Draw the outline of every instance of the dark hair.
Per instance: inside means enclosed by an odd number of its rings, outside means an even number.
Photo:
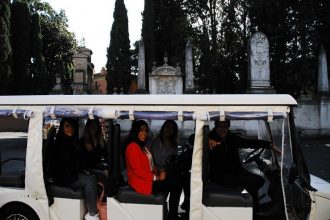
[[[77,131],[77,124],[75,119],[71,118],[62,118],[61,120],[59,129],[57,135],[56,134],[56,139],[61,138],[66,136],[64,132],[64,122],[66,122],[70,123],[73,127],[75,131]],[[77,132],[75,132],[74,131],[74,136],[77,136]]]
[[[222,121],[218,121],[218,120],[214,122],[215,127],[219,127],[221,123],[225,123],[228,128],[230,127],[230,121],[228,120]]]
[[[149,130],[147,122],[143,121],[145,120],[140,120],[138,121],[133,121],[132,126],[130,131],[126,142],[125,147],[126,148],[128,144],[129,144],[133,141],[137,143],[141,148],[144,148],[145,146],[145,142],[140,141],[138,137],[138,135],[142,126],[146,126],[147,130]]]
[[[178,127],[175,121],[173,120],[166,120],[162,126],[159,135],[162,144],[165,140],[164,133],[167,126],[170,125],[173,127],[173,132],[171,136],[165,141],[168,141],[169,145],[173,148],[177,148],[178,143],[177,137],[178,139]]]
[[[94,148],[97,144],[98,143],[93,143],[93,140],[92,135],[89,129],[90,129],[90,126],[94,124],[95,125],[96,133],[94,134],[98,142],[102,137],[102,130],[100,122],[98,118],[94,118],[96,119],[88,119],[85,126],[84,136],[84,140],[85,144],[91,144]]]

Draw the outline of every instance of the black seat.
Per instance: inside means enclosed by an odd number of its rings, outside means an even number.
[[[0,186],[5,187],[11,187],[24,188],[24,175],[18,174],[8,174],[4,175],[0,175]]]
[[[252,207],[253,205],[253,199],[251,195],[245,190],[244,192],[244,189],[239,187],[237,188],[226,188],[222,187],[217,184],[210,182],[203,185],[203,203],[205,206],[214,207]]]
[[[0,154],[0,186],[5,187],[9,187],[24,188],[25,184],[25,171],[23,170],[19,171],[15,171],[12,173],[2,173],[2,168],[3,164],[4,164],[11,161],[21,161],[25,163],[25,158],[10,158],[3,161],[2,162],[1,151]]]
[[[84,193],[83,189],[71,189],[73,188],[59,186],[52,183],[49,183],[48,187],[53,197],[62,198],[79,199],[83,199],[84,197]]]
[[[167,193],[158,193],[150,195],[145,195],[137,193],[135,190],[128,186],[123,186],[125,187],[120,187],[118,191],[117,197],[116,197],[119,202],[123,203],[127,203],[146,204],[165,205],[166,203]]]

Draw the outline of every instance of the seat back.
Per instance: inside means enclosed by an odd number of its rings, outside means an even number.
[[[204,125],[203,128],[203,144],[202,167],[202,177],[203,183],[207,183],[209,180],[209,150],[208,145],[209,131],[209,127],[208,125]]]
[[[53,125],[49,130],[47,136],[47,138],[43,146],[43,153],[42,151],[43,157],[43,164],[44,180],[48,180],[49,179],[53,176],[52,161],[52,157],[54,150],[55,141],[56,129]]]

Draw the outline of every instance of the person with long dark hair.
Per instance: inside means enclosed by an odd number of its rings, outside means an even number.
[[[95,177],[92,175],[87,174],[83,174],[79,172],[79,145],[75,131],[77,126],[76,125],[76,121],[73,119],[63,118],[60,123],[60,127],[58,132],[56,136],[54,152],[54,164],[53,168],[54,172],[54,181],[56,185],[63,186],[73,188],[73,189],[82,188],[84,189],[88,212],[85,217],[86,220],[99,220],[99,215],[96,204],[97,196],[97,187]]]
[[[183,185],[182,177],[177,172],[176,161],[178,154],[178,127],[175,121],[171,120],[166,120],[162,126],[159,134],[152,142],[151,146],[151,150],[158,176],[160,181],[163,181],[169,188],[170,193],[169,202],[169,208],[168,219],[177,219],[178,215],[178,208]]]
[[[95,118],[96,119],[88,119],[85,125],[84,133],[81,139],[81,143],[82,147],[81,149],[82,153],[81,158],[81,168],[89,170],[93,169],[104,170],[107,168],[102,165],[106,162],[107,163],[108,154],[106,148],[106,143],[103,136],[102,132],[102,128],[99,119]]]
[[[170,161],[172,156],[177,154],[178,146],[178,127],[175,121],[171,120],[166,120],[162,126],[159,134],[152,142],[151,147],[151,151],[153,156],[154,162],[158,172],[160,179],[163,180],[166,178],[166,169]]]
[[[133,122],[131,130],[130,130],[125,151],[126,169],[127,169],[128,183],[136,192],[147,195],[149,195],[153,192],[158,190],[153,186],[154,181],[158,179],[154,165],[152,156],[149,150],[146,145],[146,142],[148,138],[149,131],[148,124],[142,120],[138,120],[140,121]]]

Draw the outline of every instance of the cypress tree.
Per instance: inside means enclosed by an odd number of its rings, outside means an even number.
[[[10,59],[12,52],[12,51],[10,43],[10,5],[9,0],[2,0],[0,3],[0,94],[9,94],[9,91],[8,91],[11,74]]]
[[[154,11],[154,5],[153,0],[145,0],[144,3],[144,10],[142,16],[142,33],[141,35],[144,42],[145,50],[145,75],[146,79],[149,79],[149,74],[152,70],[153,63],[155,60],[155,39],[154,32],[155,28]],[[148,91],[149,85],[149,80],[146,80],[146,87]]]
[[[127,93],[129,87],[128,83],[131,77],[130,70],[130,45],[128,29],[128,22],[127,11],[123,0],[116,0],[114,12],[113,17],[114,19],[110,35],[110,44],[107,51],[107,56],[108,60],[106,65],[108,74],[108,93],[112,93],[114,87],[120,88],[124,88],[124,92]]]
[[[39,14],[36,13],[32,15],[31,36],[31,48],[32,62],[30,66],[30,71],[32,76],[33,88],[33,94],[48,94],[48,79],[44,58],[42,52],[42,40],[40,24],[40,19]]]
[[[11,41],[13,52],[13,83],[15,86],[15,91],[13,87],[13,94],[29,94],[31,86],[31,76],[28,68],[30,64],[31,56],[31,44],[30,40],[31,26],[31,18],[27,4],[24,2],[14,1],[11,6],[11,30],[12,36]]]
[[[211,43],[209,39],[209,36],[208,31],[205,25],[203,27],[203,31],[200,35],[200,40],[197,42],[200,44],[198,44],[200,51],[199,63],[198,70],[195,75],[197,75],[198,80],[198,84],[197,84],[200,90],[210,89],[214,90],[216,87],[216,82],[215,74],[213,74],[213,68],[210,64],[210,60],[212,60],[211,47]]]
[[[185,46],[188,39],[189,25],[188,25],[186,15],[182,7],[182,0],[158,0],[154,1],[154,5],[155,25],[154,29],[156,45],[156,49],[155,53],[156,57],[156,62],[162,65],[165,52],[167,52],[169,60],[169,64],[175,66],[177,62],[184,63],[185,57]],[[184,65],[181,66],[184,67]]]
[[[187,21],[187,15],[184,10],[184,1],[180,0],[145,0],[144,12],[143,13],[142,36],[145,44],[147,72],[151,71],[152,62],[156,61],[158,65],[163,64],[163,60],[165,52],[168,54],[169,64],[175,66],[177,62],[184,63],[185,55],[185,47],[190,31],[190,27]]]

